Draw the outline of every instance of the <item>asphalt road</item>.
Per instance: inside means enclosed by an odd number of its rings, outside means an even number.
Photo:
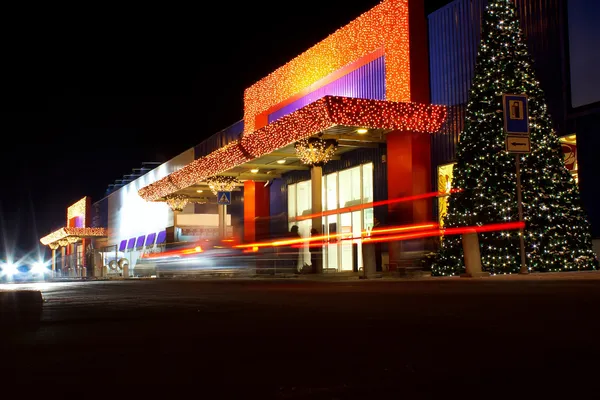
[[[19,398],[53,395],[49,398],[202,398],[313,399],[520,398],[597,398],[600,359],[599,326],[600,280],[534,281],[471,280],[460,279],[395,282],[365,281],[329,282],[265,281],[184,281],[164,280],[52,283],[24,286],[42,290],[45,300],[40,326],[30,331],[3,330],[0,379],[4,388],[19,388]]]

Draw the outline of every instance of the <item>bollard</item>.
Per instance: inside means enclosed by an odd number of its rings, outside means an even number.
[[[462,241],[464,257],[465,273],[460,275],[463,277],[483,277],[491,275],[487,272],[482,271],[481,259],[478,235],[475,231],[471,231],[462,235]]]
[[[376,254],[375,243],[370,242],[365,240],[362,245],[363,267],[363,274],[362,278],[365,279],[374,276],[376,273]]]
[[[126,263],[123,267],[123,277],[125,278],[129,278],[129,265],[127,264]]]

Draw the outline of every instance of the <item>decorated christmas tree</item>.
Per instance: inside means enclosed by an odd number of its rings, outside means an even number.
[[[518,221],[515,156],[505,151],[505,141],[502,94],[526,94],[528,101],[531,153],[520,155],[523,208],[525,225],[524,234],[527,265],[530,271],[561,271],[595,269],[599,264],[593,251],[589,225],[581,204],[577,185],[564,164],[561,147],[546,106],[543,92],[537,80],[512,0],[490,0],[483,20],[481,41],[476,63],[474,80],[470,91],[465,124],[457,148],[457,160],[453,172],[453,189],[461,189],[451,194],[448,200],[448,212],[444,219],[444,227],[459,227]],[[483,269],[493,274],[519,272],[521,262],[519,230],[479,233]],[[454,275],[464,272],[461,236],[444,236],[432,270],[433,275]]]

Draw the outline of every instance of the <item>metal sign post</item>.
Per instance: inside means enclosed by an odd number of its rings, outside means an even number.
[[[503,94],[503,101],[504,129],[507,136],[505,143],[507,152],[515,154],[516,180],[517,201],[519,222],[524,223],[522,201],[522,196],[520,166],[520,155],[530,153],[530,144],[527,96],[522,94],[521,95]],[[524,227],[519,228],[520,251],[521,265],[519,274],[528,274],[529,272],[526,261],[524,238]]]
[[[522,203],[521,183],[520,168],[520,154],[515,154],[516,173],[517,187],[517,196],[518,212],[519,222],[524,222]],[[521,263],[520,274],[528,274],[529,272],[527,267],[526,260],[524,240],[524,229],[522,225],[519,229],[520,251]]]
[[[227,206],[231,204],[231,191],[217,191],[217,199],[219,219],[219,236],[221,239],[225,239],[227,235]]]

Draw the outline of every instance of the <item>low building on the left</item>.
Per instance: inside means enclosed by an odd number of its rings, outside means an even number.
[[[40,242],[50,248],[52,253],[51,262],[52,273],[54,277],[73,276],[83,277],[91,275],[95,275],[93,258],[90,251],[94,246],[94,242],[99,239],[106,238],[108,233],[106,227],[92,226],[92,210],[90,197],[86,196],[67,208],[67,218],[65,226],[41,238]]]

